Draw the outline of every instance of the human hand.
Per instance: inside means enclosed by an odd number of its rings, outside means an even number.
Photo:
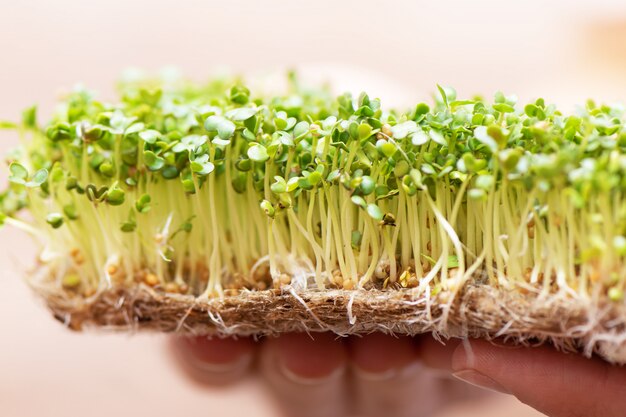
[[[279,406],[288,416],[322,416],[327,417],[353,415],[397,417],[406,416],[429,416],[450,402],[475,395],[477,390],[455,381],[425,367],[421,362],[423,338],[393,337],[380,334],[342,338],[329,333],[314,333],[310,336],[306,334],[287,334],[277,338],[264,338],[259,343],[248,338],[232,339],[176,338],[173,345],[186,371],[195,379],[208,384],[221,385],[232,383],[254,372],[259,373],[277,400]]]
[[[597,358],[589,359],[573,354],[563,354],[549,347],[526,348],[496,345],[484,341],[474,340],[464,344],[457,341],[443,346],[434,340],[425,338],[422,347],[422,359],[427,366],[450,372],[458,378],[480,387],[513,395],[526,404],[551,417],[616,417],[626,415],[626,368],[611,365]]]

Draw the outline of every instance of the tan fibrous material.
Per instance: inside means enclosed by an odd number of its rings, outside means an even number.
[[[236,336],[258,336],[275,335],[287,332],[333,332],[340,336],[378,332],[400,335],[414,335],[429,333],[443,341],[449,338],[481,338],[489,340],[500,339],[520,345],[550,344],[562,351],[579,352],[587,356],[597,354],[612,363],[626,364],[626,306],[610,303],[603,305],[589,301],[586,305],[577,300],[499,290],[489,286],[473,284],[463,289],[449,303],[450,295],[445,293],[433,297],[419,296],[412,290],[317,290],[297,291],[288,285],[279,290],[249,291],[219,298],[201,299],[191,295],[172,294],[141,284],[131,287],[116,286],[102,290],[87,299],[54,286],[49,282],[30,285],[42,296],[57,319],[73,330],[95,327],[111,330],[140,331],[145,330],[193,335]]]

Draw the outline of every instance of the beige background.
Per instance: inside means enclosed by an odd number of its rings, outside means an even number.
[[[189,76],[200,80],[219,68],[229,67],[231,71],[271,74],[296,65],[309,78],[334,80],[337,86],[358,91],[364,87],[387,102],[405,104],[429,97],[436,83],[456,86],[462,96],[478,92],[490,95],[498,89],[529,99],[541,95],[571,110],[589,96],[608,101],[626,100],[626,6],[611,0],[577,1],[454,1],[450,2],[317,0],[313,2],[269,1],[108,0],[0,1],[0,119],[17,119],[23,108],[37,102],[43,115],[50,114],[56,94],[80,81],[111,98],[113,83],[123,69],[133,65],[152,71],[173,64]],[[255,381],[248,381],[230,390],[211,390],[193,385],[181,374],[169,356],[165,337],[141,335],[74,335],[53,321],[20,280],[20,275],[34,257],[35,249],[26,236],[7,228],[0,236],[0,416],[120,416],[139,411],[155,417],[176,415],[267,416],[276,415],[270,399]],[[511,398],[500,397],[485,405],[456,407],[445,416],[538,416]],[[13,133],[0,131],[1,152],[18,142]],[[0,178],[6,182],[6,168]]]

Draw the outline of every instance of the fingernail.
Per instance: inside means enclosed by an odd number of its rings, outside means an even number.
[[[494,392],[502,393],[507,394],[511,394],[508,390],[491,378],[481,373],[471,369],[456,372],[452,374],[455,378],[480,388]]]
[[[450,370],[442,370],[434,368],[430,368],[427,367],[423,370],[430,375],[435,378],[444,379],[449,379],[450,374]]]
[[[213,361],[203,354],[202,346],[188,340],[180,340],[174,345],[178,351],[179,355],[186,360],[188,364],[198,371],[205,373],[218,374],[235,374],[246,371],[254,359],[251,353],[242,353],[237,356],[232,356],[232,358],[224,358]]]
[[[252,355],[246,354],[242,355],[241,357],[234,361],[218,363],[214,362],[209,362],[199,358],[192,354],[187,357],[190,364],[195,368],[200,371],[215,374],[232,374],[243,373],[250,365],[252,361]]]
[[[398,371],[395,369],[390,369],[385,371],[377,372],[368,371],[361,368],[357,366],[353,366],[353,371],[356,377],[363,380],[372,381],[383,381],[392,379],[398,375]]]
[[[414,378],[416,374],[428,372],[427,368],[419,361],[413,361],[413,362],[399,368],[392,368],[382,371],[376,371],[366,370],[355,364],[353,364],[353,373],[359,378],[369,381],[380,381],[389,380],[393,378],[400,380]]]
[[[333,370],[329,374],[312,377],[308,377],[297,373],[290,369],[289,365],[284,360],[278,359],[278,368],[285,378],[297,384],[306,385],[322,385],[339,379],[345,374],[345,366],[341,366]]]

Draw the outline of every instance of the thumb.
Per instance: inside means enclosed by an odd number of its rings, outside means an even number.
[[[612,417],[623,416],[626,409],[626,368],[611,365],[598,359],[588,359],[577,355],[560,353],[549,347],[527,348],[515,348],[495,345],[482,341],[472,341],[468,344],[459,344],[453,352],[451,363],[453,375],[462,380],[481,387],[514,395],[521,401],[551,417]]]

